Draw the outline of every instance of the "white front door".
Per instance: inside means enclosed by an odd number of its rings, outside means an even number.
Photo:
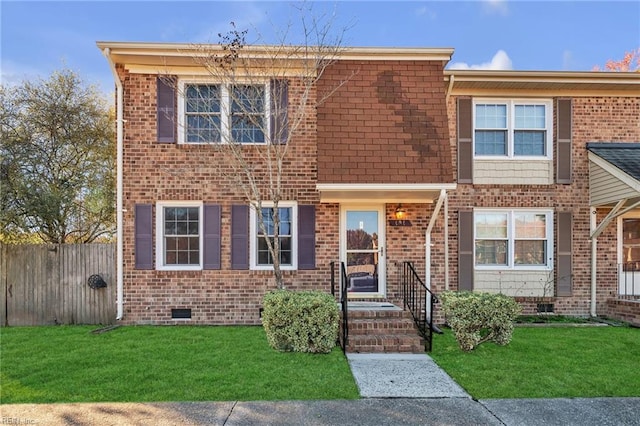
[[[385,296],[386,288],[385,279],[386,275],[385,260],[385,218],[384,205],[341,205],[341,245],[341,261],[345,263],[347,278],[347,288],[350,296],[357,297],[376,297]]]

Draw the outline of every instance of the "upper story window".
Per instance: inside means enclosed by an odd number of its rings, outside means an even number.
[[[266,109],[265,105],[266,99],[266,91],[264,85],[234,85],[231,90],[231,140],[235,142],[248,143],[265,143],[265,137],[264,132],[266,120]]]
[[[474,101],[474,144],[476,157],[501,157],[506,158],[523,157],[530,158],[535,157],[548,159],[551,155],[551,149],[552,105],[551,101],[535,100],[516,101],[488,100],[479,99]]]
[[[178,118],[179,124],[179,143],[232,143],[264,144],[267,139],[265,135],[268,131],[269,121],[268,117],[269,93],[267,83],[253,84],[214,84],[180,81]]]
[[[508,268],[550,269],[551,258],[550,251],[553,246],[552,241],[553,232],[551,211],[503,210],[490,211],[479,210],[474,213],[475,243],[475,263],[477,267],[483,267],[499,269]]]

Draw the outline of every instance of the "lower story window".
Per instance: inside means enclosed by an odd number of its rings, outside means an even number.
[[[157,207],[157,215],[156,219],[157,227],[157,264],[160,269],[200,269],[202,264],[202,247],[201,204],[192,202],[178,203],[159,203]]]
[[[252,253],[251,258],[252,267],[256,269],[270,269],[273,265],[274,261],[273,256],[269,249],[268,239],[273,248],[276,239],[275,232],[275,216],[273,206],[263,203],[262,211],[263,225],[261,227],[260,218],[256,211],[252,209],[251,214],[251,237]],[[278,212],[279,230],[278,234],[279,250],[279,262],[282,269],[296,269],[296,213],[296,209],[294,203],[280,202],[278,208]]]
[[[552,213],[548,211],[502,210],[491,211],[486,210],[477,210],[474,214],[475,256],[475,263],[477,267],[496,268],[550,268],[551,258],[549,251],[552,246]]]

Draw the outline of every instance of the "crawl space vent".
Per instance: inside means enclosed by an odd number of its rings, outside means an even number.
[[[191,309],[171,309],[172,319],[191,319]]]
[[[537,309],[538,313],[554,313],[554,304],[552,303],[538,303],[537,305]]]

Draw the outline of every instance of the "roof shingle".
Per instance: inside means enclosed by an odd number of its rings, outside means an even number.
[[[634,178],[640,181],[640,142],[632,143],[587,143],[587,149],[613,165]]]

